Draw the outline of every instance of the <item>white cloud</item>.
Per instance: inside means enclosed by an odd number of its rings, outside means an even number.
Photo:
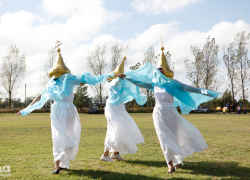
[[[132,7],[137,11],[141,13],[145,13],[155,15],[162,13],[168,13],[168,14],[181,9],[188,5],[202,0],[134,0],[132,3]]]
[[[223,46],[233,41],[235,34],[239,32],[244,31],[250,32],[250,24],[249,24],[241,20],[234,23],[226,22],[221,22],[213,26],[212,29],[207,32],[194,31],[190,31],[180,32],[178,27],[180,23],[176,22],[171,22],[167,24],[160,24],[154,25],[140,34],[138,34],[131,38],[127,43],[131,45],[130,48],[131,52],[128,53],[133,54],[130,60],[128,57],[128,61],[133,62],[133,66],[138,62],[142,63],[143,59],[144,52],[152,45],[153,45],[157,54],[161,54],[160,45],[160,40],[159,38],[161,34],[165,37],[163,40],[165,44],[165,52],[168,51],[171,53],[172,60],[175,64],[175,78],[190,85],[189,81],[186,77],[186,71],[184,61],[186,57],[190,58],[192,60],[194,58],[190,51],[190,47],[195,44],[202,49],[205,43],[208,36],[215,38],[216,42],[219,46],[220,50],[218,58],[222,59],[222,54]]]
[[[73,0],[69,5],[61,1],[49,1],[43,0],[43,6],[46,10],[46,12],[51,13],[51,16],[57,15],[66,17],[66,21],[61,23],[56,22],[48,23],[49,21],[33,14],[27,11],[19,11],[15,13],[6,13],[1,17],[0,26],[1,31],[0,36],[0,56],[4,56],[7,49],[12,45],[17,45],[21,52],[25,52],[27,55],[26,64],[27,62],[27,69],[26,77],[23,81],[23,83],[30,87],[31,92],[28,96],[36,95],[42,88],[40,84],[40,77],[43,71],[44,64],[47,57],[47,53],[57,40],[58,39],[64,44],[61,46],[63,57],[67,58],[68,66],[74,68],[78,61],[82,63],[83,59],[74,59],[77,58],[85,58],[90,45],[84,45],[85,42],[91,39],[101,33],[104,27],[109,25],[118,19],[123,17],[123,13],[114,13],[106,10],[102,4],[102,1],[77,1]],[[76,73],[82,72],[80,66],[76,66]],[[20,96],[24,93],[21,88],[16,96]],[[34,81],[30,81],[30,77],[37,79]],[[39,22],[38,25],[34,26],[34,22]],[[79,47],[79,43],[83,45]]]

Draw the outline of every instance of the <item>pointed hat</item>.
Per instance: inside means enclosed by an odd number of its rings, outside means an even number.
[[[64,62],[60,52],[61,51],[59,47],[57,51],[58,53],[57,60],[54,65],[50,70],[49,72],[49,76],[54,79],[56,78],[60,78],[63,74],[70,73],[72,72],[67,67]]]
[[[162,45],[161,51],[162,49],[162,53],[159,61],[159,65],[163,68],[164,72],[164,75],[169,78],[172,79],[173,79],[174,73],[170,68],[166,59],[164,52],[164,48]]]
[[[126,59],[125,55],[123,59],[121,62],[112,73],[114,73],[114,77],[113,78],[109,77],[110,81],[112,79],[115,79],[116,78],[118,74],[124,73],[124,62]]]

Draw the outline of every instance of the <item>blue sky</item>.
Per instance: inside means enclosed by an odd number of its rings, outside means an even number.
[[[246,0],[171,0],[86,0],[31,0],[0,0],[0,68],[2,58],[10,45],[17,45],[21,51],[27,53],[27,72],[22,84],[27,84],[28,89],[28,96],[33,96],[39,93],[42,89],[40,77],[44,72],[43,68],[49,49],[53,46],[57,39],[61,40],[63,44],[61,47],[63,56],[67,59],[68,66],[74,74],[78,74],[89,71],[86,65],[86,58],[89,52],[99,43],[105,43],[109,48],[117,42],[121,44],[125,47],[129,44],[127,68],[143,60],[143,55],[150,46],[154,45],[156,52],[160,53],[159,36],[164,35],[165,49],[170,51],[172,57],[172,61],[175,62],[175,78],[183,82],[191,83],[186,78],[186,72],[184,64],[185,57],[193,58],[190,52],[190,46],[196,44],[202,48],[208,36],[215,37],[216,41],[220,47],[219,59],[221,56],[223,46],[233,41],[234,35],[239,32],[244,31],[250,32],[250,20],[248,12],[250,8],[250,1]],[[22,87],[14,96],[23,98],[24,91]],[[106,67],[106,73],[108,73],[110,68]]]

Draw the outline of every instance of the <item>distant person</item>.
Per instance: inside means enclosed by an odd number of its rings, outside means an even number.
[[[240,106],[238,106],[238,114],[241,114]]]
[[[232,108],[232,112],[235,112],[236,108],[235,102],[234,104],[233,102]]]
[[[246,106],[244,106],[244,114],[246,114]]]
[[[229,109],[229,113],[233,111],[232,110],[233,104],[230,104],[229,107],[228,111]]]

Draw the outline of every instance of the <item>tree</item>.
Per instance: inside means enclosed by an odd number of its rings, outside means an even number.
[[[203,48],[202,53],[202,59],[203,65],[202,78],[203,78],[202,83],[202,87],[206,89],[216,90],[218,86],[217,79],[216,77],[219,69],[218,64],[219,66],[219,62],[218,55],[219,47],[215,42],[215,38],[212,38],[211,42],[210,39],[210,35],[207,39],[207,41]]]
[[[90,105],[91,101],[91,100],[88,96],[87,92],[88,86],[86,85],[82,86],[79,86],[77,89],[75,95],[74,93],[74,98],[73,102],[77,108],[78,109],[79,107],[81,112],[82,112],[82,108],[87,107]]]
[[[139,68],[141,64],[138,62],[135,66],[131,66],[130,68],[131,70],[135,70],[139,69]]]
[[[246,106],[246,101],[247,95],[246,96],[247,87],[246,89],[248,79],[248,75],[250,60],[249,60],[247,55],[248,51],[246,47],[247,44],[249,44],[248,40],[250,39],[250,33],[248,34],[244,31],[236,34],[234,41],[234,43],[236,47],[236,57],[238,68],[238,78],[240,86],[244,106]]]
[[[194,86],[198,88],[203,88],[207,89],[216,90],[218,85],[217,80],[218,82],[217,77],[216,78],[219,69],[218,67],[219,63],[218,54],[219,47],[215,42],[215,38],[212,38],[210,42],[210,36],[209,36],[202,50],[201,50],[195,45],[190,47],[191,51],[191,52],[194,56],[196,61],[192,62],[187,58],[185,61],[185,65],[188,72],[187,74],[187,78],[191,81]]]
[[[111,52],[111,61],[112,65],[111,67],[111,71],[116,70],[114,69],[118,66],[119,60],[123,59],[122,58],[122,54],[123,48],[121,44],[120,47],[118,43],[116,43],[113,47],[112,45]]]
[[[228,47],[226,49],[224,46],[224,53],[223,60],[227,70],[227,75],[229,82],[229,87],[231,88],[232,98],[232,103],[234,103],[235,95],[235,88],[236,72],[238,68],[237,65],[236,57],[234,47],[234,43],[230,43]]]
[[[88,62],[88,66],[93,73],[94,75],[99,76],[97,75],[102,75],[104,71],[104,69],[107,65],[106,58],[107,49],[106,51],[106,46],[104,43],[103,45],[99,44],[100,45],[96,45],[96,47],[93,51],[89,53],[89,55],[87,58]],[[102,107],[102,102],[104,90],[104,85],[100,84],[100,85],[92,87],[91,87],[94,92],[96,93],[96,97],[100,100],[100,107]]]
[[[184,64],[185,62],[185,67],[187,71],[187,73],[186,77],[192,82],[192,86],[197,87],[195,88],[199,88],[201,87],[202,71],[202,53],[200,49],[195,45],[193,46],[191,46],[190,51],[191,49],[191,54],[194,55],[195,59],[194,62],[191,62],[191,60],[187,58],[185,59]]]
[[[232,104],[234,100],[234,102],[236,101],[235,98],[232,102],[232,95],[230,90],[228,88],[222,95],[220,98],[212,99],[214,100],[209,101],[209,105],[212,107],[219,107],[217,106],[223,107],[228,103]]]
[[[47,55],[47,58],[44,65],[44,73],[45,74],[41,75],[41,81],[43,86],[45,86],[48,82],[50,79],[49,75],[49,71],[53,66],[56,60],[57,52],[55,48],[53,46],[49,51]]]
[[[226,103],[224,104],[229,103],[230,103],[230,104],[234,102],[234,100],[232,98],[232,94],[230,90],[228,88],[222,95],[220,99],[220,100],[223,104]]]
[[[157,59],[159,55],[156,55],[153,45],[144,53],[143,65],[149,62],[150,63],[154,66],[156,66],[157,60],[159,59]]]
[[[21,53],[19,49],[15,46],[11,45],[9,49],[7,51],[7,55],[3,57],[2,71],[1,72],[2,84],[4,88],[7,92],[9,96],[9,110],[11,107],[11,99],[13,94],[18,88],[21,84],[21,80],[23,79],[26,69],[26,55],[25,53]]]

